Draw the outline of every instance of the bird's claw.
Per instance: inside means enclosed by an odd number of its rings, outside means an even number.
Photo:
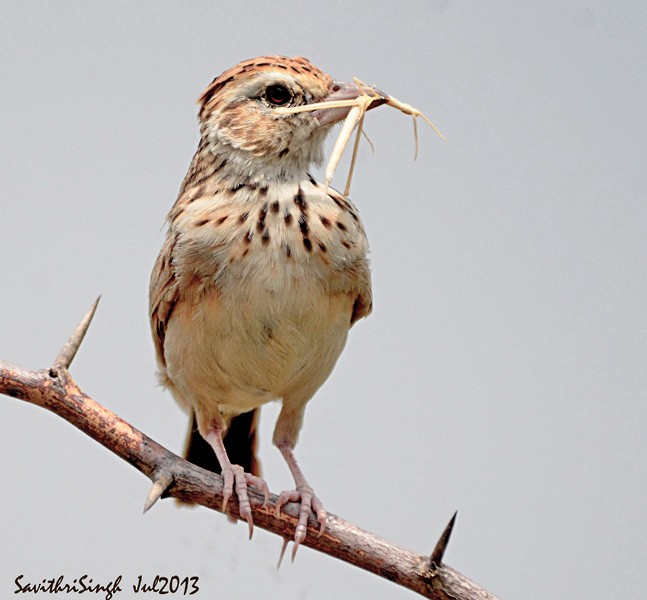
[[[270,492],[266,482],[262,479],[254,475],[245,472],[241,466],[237,465],[231,465],[222,469],[222,475],[224,480],[222,512],[226,512],[227,504],[233,493],[234,489],[238,498],[240,517],[247,521],[249,529],[249,537],[251,540],[253,533],[253,519],[251,510],[251,506],[247,490],[250,485],[263,492],[264,496],[264,500],[263,507],[269,503]]]
[[[299,546],[304,540],[306,536],[308,521],[311,514],[314,513],[320,526],[318,536],[321,536],[325,531],[327,519],[327,514],[322,503],[316,495],[310,486],[299,486],[294,490],[283,491],[278,498],[275,508],[275,517],[280,518],[282,507],[289,502],[300,502],[299,514],[294,536],[294,545],[291,558],[293,562]]]

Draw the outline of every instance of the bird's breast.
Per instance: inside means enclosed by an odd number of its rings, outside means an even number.
[[[356,210],[346,199],[332,191],[328,193],[312,179],[296,185],[257,187],[242,186],[232,194],[201,198],[189,204],[176,225],[181,236],[175,259],[184,271],[206,278],[215,285],[223,301],[239,302],[249,296],[256,300],[266,294],[286,307],[295,301],[308,304],[310,294],[319,294],[328,290],[336,291],[336,281],[344,278],[350,264],[364,258],[367,252],[366,237]]]
[[[329,373],[345,343],[354,304],[353,265],[366,259],[367,241],[355,209],[344,199],[327,193],[314,182],[307,181],[289,188],[240,189],[233,195],[221,198],[200,198],[189,204],[173,225],[178,236],[173,262],[180,276],[200,290],[174,311],[167,335],[169,373],[181,374],[194,395],[197,389],[211,390],[213,395],[230,398],[222,404],[229,406],[235,396],[240,409],[302,389],[320,385]]]

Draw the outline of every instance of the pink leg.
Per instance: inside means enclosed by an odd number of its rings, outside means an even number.
[[[306,538],[308,519],[313,510],[320,525],[319,536],[325,531],[327,515],[322,503],[317,497],[305,478],[299,466],[289,443],[281,443],[276,445],[286,461],[295,481],[296,490],[281,492],[276,505],[276,517],[280,516],[281,507],[290,502],[301,502],[299,516],[294,538],[295,543],[292,554],[293,560],[300,543]]]
[[[239,513],[248,523],[250,540],[253,533],[253,521],[250,503],[247,491],[248,486],[253,486],[260,490],[264,493],[264,506],[268,504],[270,492],[266,482],[260,478],[244,471],[240,465],[233,465],[230,461],[224,446],[222,436],[224,428],[217,422],[213,422],[205,438],[214,451],[221,468],[224,481],[223,492],[223,504],[222,509],[224,513],[234,489],[234,484],[239,503]]]

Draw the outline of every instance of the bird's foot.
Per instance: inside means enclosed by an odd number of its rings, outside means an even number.
[[[230,465],[222,468],[222,475],[224,480],[222,512],[225,512],[229,500],[233,494],[234,488],[238,499],[240,516],[247,521],[249,528],[249,536],[251,540],[253,532],[253,520],[248,492],[248,486],[254,487],[264,494],[264,501],[263,506],[268,505],[270,492],[268,486],[265,481],[261,478],[246,472],[240,465]]]
[[[294,490],[283,491],[278,498],[275,509],[275,517],[280,518],[281,508],[289,502],[300,502],[300,507],[297,525],[294,536],[294,547],[292,553],[292,560],[294,560],[298,546],[304,541],[307,531],[307,526],[310,515],[314,513],[319,524],[319,537],[325,531],[327,519],[327,514],[322,503],[309,485],[300,485]]]

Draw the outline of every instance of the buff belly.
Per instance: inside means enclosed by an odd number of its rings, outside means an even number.
[[[166,374],[177,400],[186,407],[209,413],[216,408],[225,416],[246,412],[272,400],[287,398],[306,402],[329,376],[346,342],[353,300],[346,294],[324,294],[321,289],[307,290],[286,286],[284,290],[276,289],[257,291],[249,288],[247,294],[214,294],[195,303],[179,303],[171,317],[165,340]]]

